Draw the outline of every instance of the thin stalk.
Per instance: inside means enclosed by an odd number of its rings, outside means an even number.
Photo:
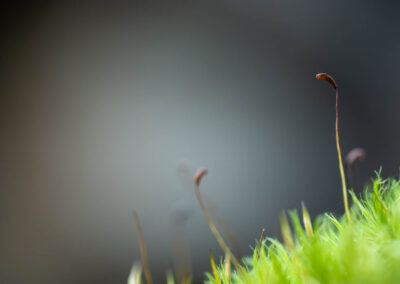
[[[336,146],[337,150],[339,167],[342,185],[342,191],[344,202],[345,211],[348,221],[351,222],[351,218],[349,210],[346,181],[342,159],[341,151],[339,141],[339,135],[338,126],[339,122],[338,109],[338,90],[336,87],[336,117],[335,126],[336,142]]]
[[[139,219],[137,214],[135,210],[133,213],[134,221],[138,237],[138,241],[140,250],[141,258],[144,270],[144,272],[147,284],[153,284],[153,282],[148,262],[147,251],[146,245],[144,239],[143,233]]]
[[[228,254],[225,255],[224,266],[225,276],[228,283],[230,283],[231,275],[231,259],[230,261],[231,256]]]
[[[195,188],[195,194],[200,206],[204,216],[205,216],[207,222],[210,229],[217,241],[220,247],[221,247],[225,254],[229,254],[231,258],[231,260],[236,269],[241,269],[240,263],[232,253],[229,248],[224,241],[222,236],[219,232],[210,216],[206,207],[203,200],[199,187],[196,183]]]
[[[264,237],[265,230],[263,227],[261,234],[259,242],[259,248],[257,253],[257,257],[256,259],[258,263],[258,261],[260,256],[260,252],[262,248],[262,245]]]
[[[336,92],[336,116],[335,125],[336,145],[338,157],[339,168],[341,179],[342,185],[342,189],[345,211],[345,213],[349,222],[351,222],[351,218],[349,210],[347,194],[347,190],[346,181],[343,165],[341,152],[339,140],[339,132],[338,127],[339,123],[338,106],[338,97],[339,95],[337,85],[335,81],[329,74],[325,73],[320,73],[315,75],[318,80],[324,80],[328,82],[332,85]]]
[[[210,197],[203,192],[202,195],[205,204],[216,225],[219,230],[224,237],[233,254],[239,259],[241,258],[242,254],[241,246],[239,241],[234,231],[222,214],[219,211],[216,205]]]
[[[231,260],[233,264],[237,270],[241,270],[242,268],[239,262],[228,247],[223,239],[222,235],[219,232],[210,216],[202,196],[199,185],[202,178],[206,173],[207,175],[207,170],[205,169],[199,169],[196,173],[194,180],[195,182],[195,193],[196,197],[210,229],[224,253],[227,254],[231,256]]]

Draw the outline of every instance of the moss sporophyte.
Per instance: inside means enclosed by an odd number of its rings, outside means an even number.
[[[211,231],[226,257],[216,261],[211,250],[209,252],[211,273],[205,273],[206,278],[205,283],[212,284],[289,283],[400,283],[400,178],[383,179],[378,171],[371,186],[367,186],[359,196],[347,188],[339,140],[338,88],[334,79],[326,73],[318,73],[315,78],[330,82],[336,93],[336,110],[335,129],[336,145],[345,213],[340,217],[328,212],[319,216],[312,220],[304,203],[302,201],[302,217],[299,216],[296,210],[289,211],[289,219],[284,211],[280,218],[282,241],[272,238],[264,238],[264,228],[252,255],[239,259],[234,255],[222,236],[209,213],[200,186],[202,180],[207,173],[206,168],[199,169],[194,176],[194,193]],[[147,284],[152,282],[142,230],[136,214],[134,214],[143,266],[136,262],[129,277],[128,284],[142,283],[142,272],[143,270]],[[365,158],[365,151],[357,147],[346,156],[346,166],[350,177],[355,162]],[[184,278],[176,282],[173,272],[167,272],[167,283],[191,283],[191,277]],[[350,208],[348,200],[348,192],[353,202]],[[232,262],[234,269],[230,269]]]

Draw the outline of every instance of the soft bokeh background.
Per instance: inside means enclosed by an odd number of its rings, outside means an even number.
[[[140,258],[132,217],[133,208],[139,213],[147,242],[151,267],[156,283],[164,283],[166,269],[172,268],[173,226],[169,215],[178,202],[194,210],[186,226],[196,281],[200,283],[204,271],[209,270],[208,249],[212,248],[218,258],[221,254],[195,201],[190,179],[197,167],[206,167],[210,170],[201,187],[236,233],[246,255],[264,227],[269,235],[279,237],[278,216],[282,209],[297,208],[303,199],[313,216],[325,210],[343,211],[334,137],[334,92],[328,84],[314,79],[314,73],[327,72],[334,76],[340,88],[340,127],[343,154],[357,146],[365,147],[367,159],[358,169],[360,183],[366,182],[381,165],[385,176],[396,174],[400,163],[400,102],[398,77],[400,69],[399,4],[395,1],[255,1],[216,1],[59,1],[3,1],[1,5],[0,94],[0,283],[125,283],[132,263]]]

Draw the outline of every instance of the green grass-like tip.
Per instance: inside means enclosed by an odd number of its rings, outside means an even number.
[[[302,216],[298,215],[296,211],[289,212],[290,225],[286,221],[284,214],[281,220],[286,245],[276,239],[268,238],[262,240],[261,251],[257,251],[260,245],[256,245],[252,256],[243,259],[243,269],[230,272],[232,277],[226,277],[223,261],[217,267],[218,279],[216,280],[212,273],[206,273],[207,279],[204,283],[239,283],[334,283],[400,283],[400,180],[394,178],[383,180],[378,173],[371,187],[367,187],[359,198],[352,192],[349,192],[353,202],[350,212],[352,222],[348,223],[346,215],[336,218],[332,213],[326,213],[317,217],[312,223],[313,232],[310,237],[310,227],[306,230],[302,225]],[[258,252],[260,257],[257,262]],[[291,239],[288,234],[293,235]],[[293,243],[289,242],[293,238]]]

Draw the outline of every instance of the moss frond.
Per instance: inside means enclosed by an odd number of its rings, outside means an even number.
[[[206,283],[235,283],[239,284],[258,283],[400,283],[400,179],[382,179],[378,171],[377,177],[373,182],[371,187],[365,189],[362,195],[358,196],[352,191],[349,192],[353,202],[350,212],[352,222],[350,224],[346,215],[336,217],[329,212],[317,217],[312,223],[305,206],[303,209],[303,227],[297,211],[289,211],[291,225],[283,214],[281,221],[284,243],[270,237],[260,241],[261,245],[255,246],[253,255],[243,259],[243,270],[230,272],[231,276],[226,278],[227,272],[223,262],[217,267],[218,279],[208,272]]]

